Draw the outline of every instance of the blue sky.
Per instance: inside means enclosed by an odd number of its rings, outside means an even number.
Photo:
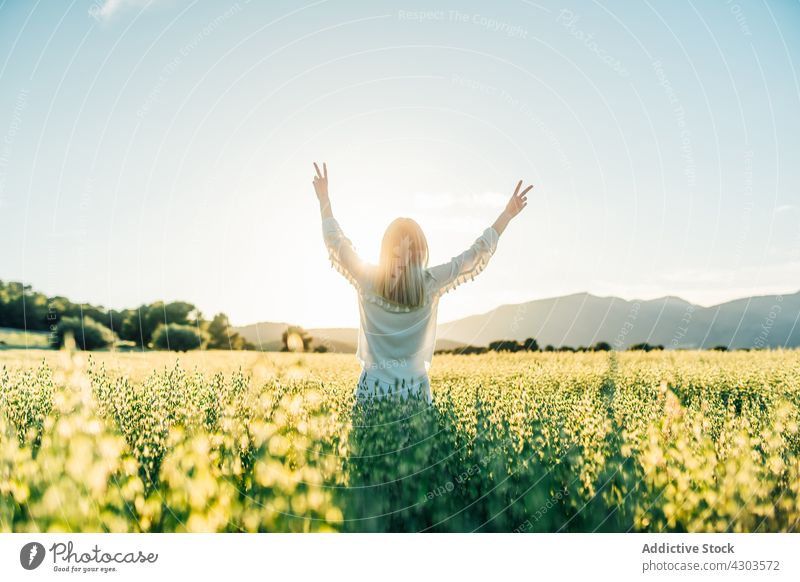
[[[397,215],[415,217],[427,233],[433,262],[445,261],[468,246],[494,219],[518,178],[536,184],[527,210],[508,229],[486,274],[441,300],[440,319],[444,321],[507,303],[582,291],[633,298],[678,295],[706,305],[746,295],[797,291],[800,281],[800,2],[459,2],[272,2],[100,0],[54,3],[7,1],[0,3],[0,279],[23,280],[43,291],[116,308],[162,299],[187,299],[208,314],[225,310],[236,324],[267,320],[329,326],[358,323],[353,290],[327,263],[311,181],[311,161],[328,161],[334,210],[348,236],[368,259],[376,259],[382,230]]]

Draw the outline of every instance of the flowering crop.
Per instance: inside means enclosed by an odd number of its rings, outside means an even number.
[[[166,353],[94,354],[87,362],[79,352],[0,352],[0,531],[151,532],[192,531],[572,531],[793,531],[800,525],[800,352],[503,353],[472,356],[437,356],[432,376],[433,406],[414,400],[356,405],[353,393],[359,371],[352,356],[329,354],[279,354],[199,352],[176,358]]]

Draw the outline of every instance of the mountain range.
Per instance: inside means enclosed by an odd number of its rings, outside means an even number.
[[[484,346],[495,340],[523,340],[530,337],[536,338],[540,346],[590,346],[600,341],[607,342],[617,349],[625,349],[634,344],[646,342],[652,345],[662,345],[667,349],[705,349],[723,345],[731,349],[769,347],[800,347],[800,291],[792,294],[747,297],[707,307],[694,304],[677,297],[670,296],[648,300],[626,300],[615,297],[603,297],[582,293],[501,306],[487,312],[440,324],[437,331],[437,350],[452,349],[465,345]],[[235,329],[244,337],[263,350],[279,350],[282,344],[281,335],[289,324],[264,322]],[[354,328],[318,328],[306,330],[316,340],[314,345],[324,344],[329,351],[355,352],[358,331]]]

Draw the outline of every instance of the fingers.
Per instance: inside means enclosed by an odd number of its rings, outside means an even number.
[[[519,180],[517,184],[514,192],[511,199],[521,200],[525,202],[527,193],[533,188],[533,185],[530,185],[524,189],[525,190],[520,191],[523,184],[523,180]]]
[[[527,204],[527,194],[533,189],[533,185],[529,185],[523,190],[521,190],[523,184],[523,180],[520,180],[517,185],[513,194],[509,208],[513,208],[513,215],[517,215],[524,209]]]
[[[517,201],[510,210],[512,216],[516,216],[521,213],[523,209],[527,206],[527,202],[525,202]]]
[[[515,204],[517,208],[517,212],[519,212],[524,208],[527,203],[527,195],[532,189],[534,185],[530,185],[520,192],[515,194],[513,198],[515,200]]]
[[[314,179],[315,184],[317,180],[323,180],[327,181],[328,177],[327,166],[323,161],[323,169],[321,172],[317,163],[315,161],[313,164],[315,169],[316,175]]]

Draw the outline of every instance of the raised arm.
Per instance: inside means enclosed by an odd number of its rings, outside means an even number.
[[[349,239],[345,237],[332,212],[328,191],[328,176],[327,167],[324,162],[322,172],[316,163],[314,164],[316,174],[313,180],[314,188],[319,202],[324,242],[327,248],[332,265],[359,290],[367,283],[368,265],[360,259]]]
[[[470,248],[446,263],[433,267],[428,270],[433,280],[434,292],[441,294],[448,292],[464,282],[472,279],[483,270],[496,249],[499,237],[505,230],[511,219],[518,215],[527,204],[527,193],[532,189],[532,185],[521,191],[523,183],[520,179],[511,198],[506,207],[491,227],[486,229]]]

